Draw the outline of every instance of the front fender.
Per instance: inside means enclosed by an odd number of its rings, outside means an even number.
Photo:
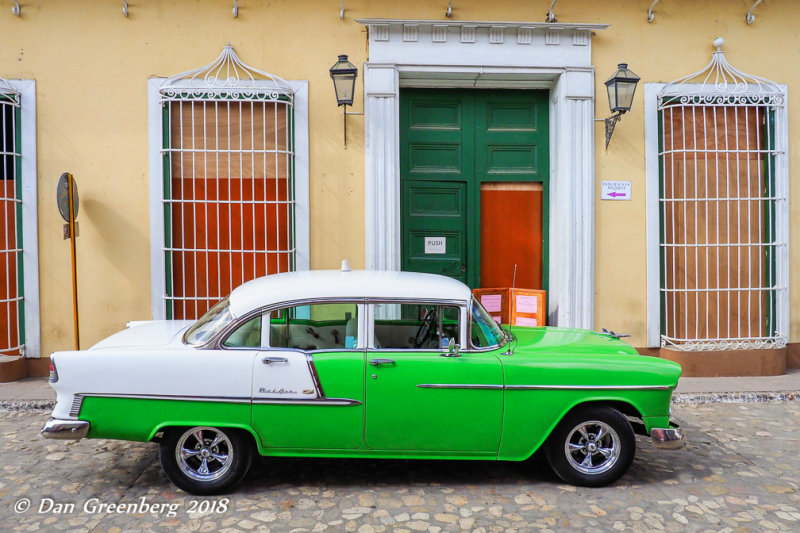
[[[601,393],[590,393],[578,390],[507,390],[505,403],[503,428],[498,458],[504,460],[525,460],[538,450],[558,424],[569,412],[583,404],[625,404],[642,419],[647,432],[667,420],[672,390],[605,391]]]

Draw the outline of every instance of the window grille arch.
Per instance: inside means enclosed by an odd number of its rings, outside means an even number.
[[[687,350],[778,348],[786,345],[789,329],[788,284],[788,189],[786,87],[772,81],[740,72],[728,63],[722,50],[723,39],[717,39],[711,61],[704,69],[647,92],[656,99],[650,106],[658,121],[649,120],[648,161],[648,344]],[[653,146],[656,142],[657,168],[653,169]],[[655,125],[657,141],[651,138]]]
[[[158,99],[161,110],[161,202],[163,222],[161,257],[164,275],[161,303],[164,318],[196,318],[235,287],[258,276],[298,269],[297,250],[295,191],[295,87],[281,78],[246,65],[228,43],[217,59],[205,66],[170,77],[158,87]]]

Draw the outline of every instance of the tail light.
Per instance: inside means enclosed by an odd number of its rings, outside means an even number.
[[[50,383],[54,383],[58,381],[58,375],[54,360],[51,356],[50,360],[49,371],[49,381]]]

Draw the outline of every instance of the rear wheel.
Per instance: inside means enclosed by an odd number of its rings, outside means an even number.
[[[626,472],[633,460],[635,453],[635,437],[630,423],[623,414],[612,408],[600,406],[591,406],[574,411],[565,417],[551,434],[546,451],[549,463],[558,476],[569,483],[581,486],[596,487],[612,483],[618,479]]]
[[[167,433],[161,443],[160,456],[162,467],[168,477],[175,485],[189,493],[201,495],[216,494],[229,490],[243,479],[249,468],[252,455],[248,440],[240,432],[227,428],[199,427],[173,429]]]

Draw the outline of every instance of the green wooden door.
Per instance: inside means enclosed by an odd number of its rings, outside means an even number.
[[[481,185],[488,183],[542,182],[544,200],[542,236],[543,287],[547,287],[547,248],[548,104],[547,91],[403,89],[400,95],[401,247],[401,267],[405,270],[443,274],[459,279],[472,287],[479,287],[481,267],[481,246],[489,247],[493,244],[481,240]]]

